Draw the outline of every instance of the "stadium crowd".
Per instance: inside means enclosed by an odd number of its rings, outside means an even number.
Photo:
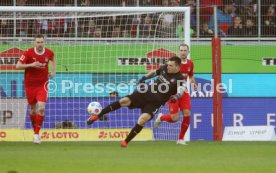
[[[217,14],[219,34],[224,37],[274,37],[276,33],[276,19],[275,10],[276,0],[261,0],[261,6],[258,5],[258,0],[199,0],[199,8],[196,4],[197,0],[111,0],[83,0],[79,1],[69,0],[16,0],[16,6],[164,6],[191,6],[191,32],[192,37],[212,37],[214,32],[213,5],[217,5],[218,9]],[[79,37],[95,37],[99,38],[114,37],[167,37],[172,38],[183,37],[183,15],[174,13],[156,14],[130,15],[122,15],[118,14],[105,17],[93,17],[85,18],[81,17],[76,20],[67,14],[60,18],[38,19],[27,20],[21,19],[16,21],[16,27],[13,26],[14,24],[13,20],[0,19],[0,36],[4,37],[13,36],[14,32],[13,30],[15,27],[17,36],[32,36],[37,33],[42,33],[52,37],[69,37],[73,36],[77,33]],[[10,6],[14,5],[12,0],[0,0],[0,6]],[[199,16],[196,16],[197,10],[199,10]]]

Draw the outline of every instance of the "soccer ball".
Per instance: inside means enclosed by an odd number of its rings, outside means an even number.
[[[102,111],[102,107],[100,103],[98,102],[92,102],[88,105],[87,109],[88,113],[92,115],[97,115]]]

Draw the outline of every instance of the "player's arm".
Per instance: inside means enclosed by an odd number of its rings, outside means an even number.
[[[138,83],[142,83],[146,80],[154,77],[160,74],[160,72],[163,68],[163,66],[158,69],[156,70],[153,70],[149,72],[144,76],[140,79]]]
[[[194,76],[189,76],[191,85],[193,86],[195,92],[196,90],[197,92],[198,87],[195,80]]]
[[[16,69],[21,70],[23,70],[27,68],[42,68],[41,64],[42,66],[42,64],[38,62],[37,61],[30,64],[25,64],[19,61],[18,61],[16,65]]]
[[[183,81],[181,81],[179,86],[177,88],[177,93],[176,94],[171,96],[170,99],[171,102],[174,103],[180,98],[183,96],[186,89],[186,83],[183,79]]]
[[[54,78],[54,77],[56,73],[56,62],[54,58],[50,61],[49,60],[50,65],[50,69],[51,71],[49,75],[49,78]]]
[[[25,51],[22,55],[18,61],[16,65],[16,69],[21,70],[23,70],[27,68],[41,68],[42,66],[43,65],[39,62],[35,62],[28,64],[26,64],[27,61],[29,57],[28,55],[28,51]]]
[[[191,64],[191,70],[189,74],[190,82],[195,92],[196,91],[198,90],[198,87],[195,80],[194,75],[194,65],[192,61]]]
[[[138,83],[143,83],[144,81],[153,77],[156,76],[156,71],[154,70],[147,73],[147,74],[140,79]]]

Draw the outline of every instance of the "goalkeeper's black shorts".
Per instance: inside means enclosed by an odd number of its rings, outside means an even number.
[[[159,110],[162,106],[162,103],[159,101],[155,101],[158,99],[152,98],[152,96],[148,93],[141,93],[136,91],[131,94],[127,96],[131,101],[131,103],[129,107],[131,109],[136,108],[140,108],[142,113],[147,113],[151,115],[151,120],[154,116]]]

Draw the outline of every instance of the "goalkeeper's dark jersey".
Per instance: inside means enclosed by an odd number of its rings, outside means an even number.
[[[148,96],[152,98],[150,99],[153,101],[155,101],[163,105],[164,104],[169,100],[170,96],[176,94],[177,92],[177,87],[183,85],[183,84],[185,81],[184,77],[183,76],[180,72],[172,74],[169,74],[167,71],[167,65],[162,66],[156,70],[156,74],[158,77],[153,82],[149,84],[147,92]]]

